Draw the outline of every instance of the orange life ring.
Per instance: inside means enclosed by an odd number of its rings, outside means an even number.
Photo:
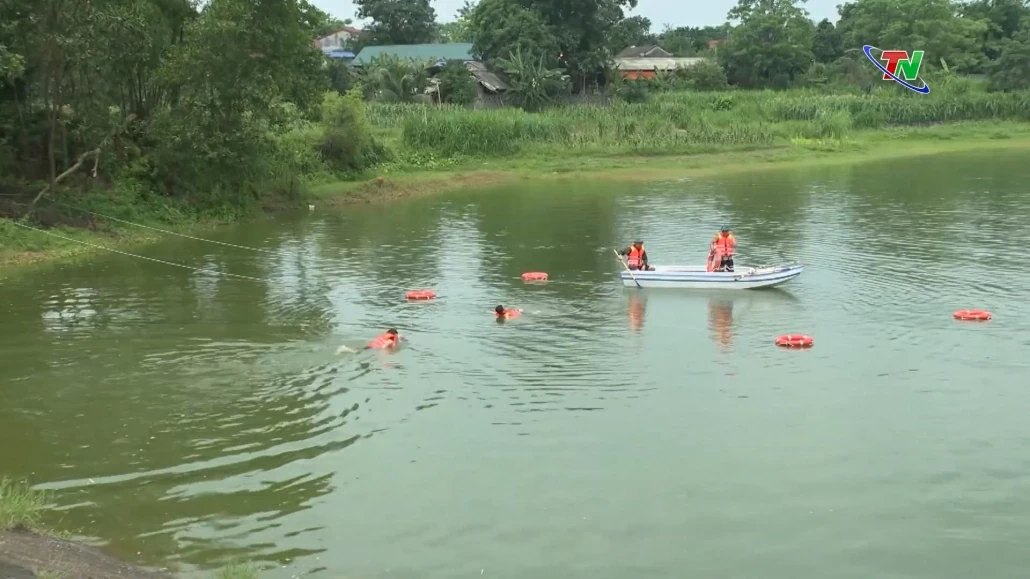
[[[966,321],[983,321],[990,320],[992,316],[990,312],[983,310],[977,310],[959,310],[953,313],[953,317],[956,319]]]
[[[432,299],[436,297],[436,293],[431,290],[415,290],[413,291],[408,291],[404,296],[409,300],[428,300]]]
[[[776,345],[781,347],[802,348],[813,347],[814,341],[812,337],[805,335],[781,335],[776,338],[775,343]]]
[[[528,272],[522,274],[521,278],[525,281],[546,281],[548,278],[548,274],[543,272]]]

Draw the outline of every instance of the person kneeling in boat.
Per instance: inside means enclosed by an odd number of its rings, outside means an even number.
[[[519,309],[507,309],[502,305],[498,305],[495,309],[495,315],[498,321],[502,321],[507,319],[511,319],[517,317],[521,314],[523,310]]]
[[[620,251],[619,254],[627,257],[626,262],[627,267],[631,270],[653,271],[654,268],[648,265],[648,257],[643,245],[643,241],[635,241],[628,247]]]
[[[735,237],[728,226],[724,226],[715,235],[711,243],[708,270],[713,271],[734,272],[734,253],[736,242]]]

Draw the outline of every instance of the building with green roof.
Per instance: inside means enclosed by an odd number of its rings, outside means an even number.
[[[351,64],[355,66],[362,66],[369,63],[375,58],[385,55],[391,55],[404,60],[413,59],[424,62],[433,61],[448,61],[455,60],[467,62],[475,60],[472,54],[472,43],[446,43],[442,44],[385,45],[381,46],[369,46],[362,49],[356,56]]]

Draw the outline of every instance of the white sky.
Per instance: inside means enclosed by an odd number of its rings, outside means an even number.
[[[736,0],[638,0],[638,7],[627,15],[641,15],[651,19],[653,31],[660,32],[664,24],[668,23],[674,26],[695,26],[718,25],[726,21],[726,14],[736,4]],[[340,19],[355,18],[356,9],[350,0],[310,0],[314,5]],[[836,6],[845,0],[809,0],[804,6],[815,22],[827,17],[836,22],[837,16]],[[458,9],[464,4],[464,0],[431,0],[439,21],[453,21]]]

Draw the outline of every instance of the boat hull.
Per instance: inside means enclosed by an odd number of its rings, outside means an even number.
[[[690,289],[756,289],[774,287],[788,282],[798,277],[804,270],[804,265],[784,265],[782,266],[741,267],[732,272],[707,272],[705,266],[656,266],[653,271],[633,271],[631,276],[629,272],[624,270],[619,274],[625,287],[638,287],[647,288]]]

